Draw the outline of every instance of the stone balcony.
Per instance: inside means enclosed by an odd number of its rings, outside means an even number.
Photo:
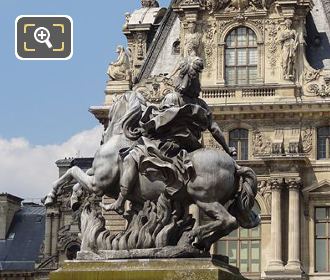
[[[258,103],[273,103],[277,101],[291,101],[295,102],[300,94],[300,89],[293,85],[284,86],[274,85],[265,86],[261,85],[260,86],[246,87],[222,87],[206,86],[202,88],[202,97],[209,105],[235,104]]]

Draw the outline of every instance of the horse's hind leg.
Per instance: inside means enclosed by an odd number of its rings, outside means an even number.
[[[93,178],[94,177],[87,174],[91,174],[91,169],[86,172],[86,173],[78,167],[74,166],[74,167],[70,168],[67,172],[54,182],[52,191],[47,195],[44,203],[45,205],[49,205],[53,204],[54,200],[55,199],[60,188],[64,185],[71,182],[74,178],[83,188],[90,190],[89,191],[93,190],[92,184]]]
[[[208,203],[196,201],[196,203],[200,209],[201,209],[211,218],[215,220],[215,221],[210,222],[205,225],[197,227],[194,231],[194,234],[196,234],[198,240],[195,246],[202,248],[207,251],[210,249],[211,245],[215,242],[220,238],[228,234],[232,231],[238,228],[238,223],[235,217],[234,217],[228,212],[224,206],[217,202]]]

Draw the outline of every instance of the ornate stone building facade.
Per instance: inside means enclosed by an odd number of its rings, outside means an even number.
[[[173,0],[167,10],[160,7],[156,1],[143,1],[141,9],[127,15],[123,31],[127,37],[131,79],[110,79],[107,85],[105,104],[91,107],[90,111],[103,123],[107,123],[107,112],[116,95],[132,88],[142,93],[148,101],[159,102],[172,87],[172,76],[183,57],[194,54],[204,58],[205,69],[201,77],[202,85],[201,95],[211,108],[215,117],[225,134],[229,144],[238,150],[238,163],[252,167],[258,175],[259,191],[255,208],[260,213],[262,222],[257,229],[249,230],[239,229],[219,242],[213,249],[214,254],[224,254],[229,257],[230,263],[239,267],[244,275],[252,279],[330,279],[330,47],[329,43],[330,33],[329,3],[324,0],[281,1],[262,0]],[[205,134],[202,139],[206,146],[218,148],[209,135]],[[203,223],[203,214],[195,215]]]

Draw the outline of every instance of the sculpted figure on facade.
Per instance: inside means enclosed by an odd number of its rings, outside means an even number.
[[[118,57],[116,61],[111,63],[110,64],[108,68],[107,73],[111,80],[118,81],[129,81],[131,78],[130,59],[128,54],[123,46],[118,46],[116,52],[118,53]]]
[[[203,68],[203,60],[197,56],[191,47],[191,56],[186,57],[180,65],[174,80],[174,89],[166,95],[160,104],[148,103],[144,96],[135,91],[128,92],[113,103],[109,111],[109,122],[104,143],[99,148],[95,155],[92,169],[85,173],[77,167],[73,167],[54,183],[53,188],[45,200],[46,205],[54,204],[62,186],[75,179],[79,182],[80,187],[88,192],[111,197],[117,200],[111,204],[100,204],[105,211],[115,211],[127,219],[127,227],[122,233],[114,234],[106,229],[104,219],[90,200],[80,201],[83,205],[81,220],[82,250],[92,252],[108,250],[105,258],[131,258],[140,255],[151,257],[209,256],[210,245],[239,227],[252,228],[259,224],[260,217],[252,210],[257,192],[257,177],[251,168],[239,166],[231,156],[237,155],[235,149],[228,147],[222,132],[213,118],[211,110],[199,96],[201,89],[199,76]],[[202,225],[195,225],[195,221],[188,211],[190,204],[194,204],[210,217],[212,221]],[[224,150],[204,148],[201,143],[201,136],[206,130]],[[79,190],[76,184],[73,194],[77,199]],[[130,209],[123,209],[127,200],[131,202]],[[133,249],[150,249],[141,252]],[[80,254],[81,259],[85,254]]]
[[[197,56],[199,52],[199,48],[201,43],[201,37],[202,37],[201,33],[197,30],[197,26],[195,22],[189,22],[187,32],[185,36],[185,46],[186,50],[185,55],[188,56]]]
[[[292,28],[292,20],[290,19],[286,19],[284,23],[284,29],[280,35],[280,40],[282,48],[282,58],[283,78],[286,80],[293,80],[295,76],[295,67],[296,53],[298,45],[298,37],[297,32],[293,29]]]

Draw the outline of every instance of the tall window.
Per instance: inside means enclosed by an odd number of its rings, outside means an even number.
[[[316,207],[315,210],[315,268],[316,272],[330,272],[330,207]]]
[[[229,146],[231,147],[235,147],[237,150],[238,155],[237,158],[239,160],[248,160],[248,130],[244,129],[235,129],[229,132]]]
[[[257,49],[257,38],[254,32],[250,29],[246,27],[240,27],[231,31],[228,35],[226,39],[225,60],[225,80],[228,85],[245,85],[252,84],[256,81],[257,73],[258,56]]]
[[[317,158],[319,159],[323,159],[330,158],[330,126],[325,126],[327,127],[322,127],[318,128],[317,133]]]
[[[230,264],[239,268],[241,272],[260,273],[261,251],[260,247],[261,239],[260,225],[253,229],[246,229],[240,228],[234,231],[228,236],[222,239],[218,243],[218,253],[229,257],[229,262]],[[260,208],[256,203],[253,210],[260,214]]]

